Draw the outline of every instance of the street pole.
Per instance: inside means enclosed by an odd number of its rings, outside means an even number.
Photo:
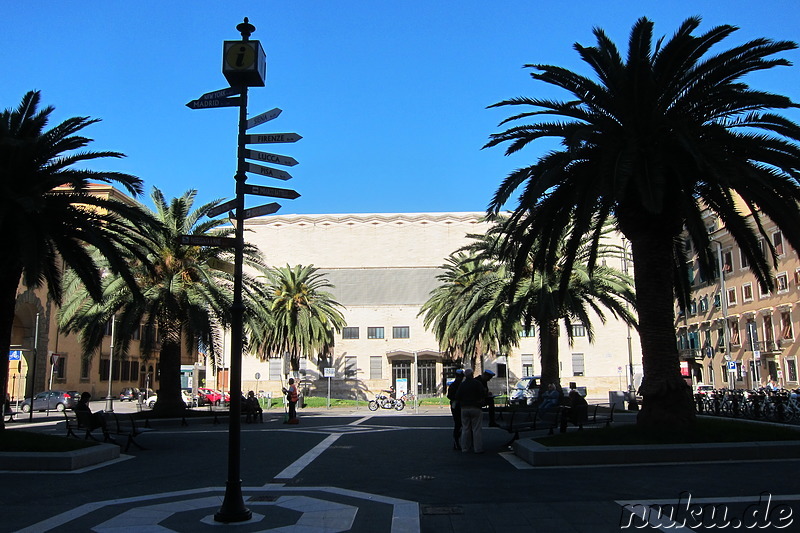
[[[726,371],[728,375],[728,385],[730,389],[735,389],[734,373],[727,369],[728,362],[731,360],[730,349],[730,335],[728,319],[728,312],[723,260],[722,259],[722,246],[720,240],[712,239],[717,245],[718,267],[720,283],[720,301],[724,327],[723,333],[724,337],[724,345],[725,353],[724,358],[726,362]]]
[[[105,410],[108,412],[113,412],[112,380],[113,376],[113,363],[115,339],[115,315],[112,315],[111,320],[111,330],[110,353],[109,359],[108,386],[106,401],[106,406]]]
[[[36,362],[38,355],[38,341],[39,323],[40,313],[36,312],[36,322],[34,330],[34,339],[33,358],[31,372],[28,373],[31,375],[31,407],[29,420],[33,422],[33,412],[34,414],[33,403],[35,392]]]
[[[234,285],[231,312],[231,333],[230,404],[228,454],[228,475],[224,500],[219,510],[214,516],[215,521],[224,523],[241,522],[251,519],[252,513],[244,504],[241,488],[240,470],[241,456],[241,399],[243,315],[244,309],[242,297],[243,287],[244,205],[244,187],[247,178],[246,173],[244,148],[246,143],[248,86],[242,82],[240,86],[241,91],[239,113],[236,183]],[[246,20],[235,28],[242,33],[243,41],[247,42],[255,27]]]
[[[632,347],[631,324],[627,324],[627,347],[629,363],[628,368],[628,390],[631,395],[635,393],[634,374],[633,356]],[[622,238],[623,248],[623,273],[628,276],[628,256],[627,241],[625,237]],[[629,302],[625,303],[627,310],[629,307]]]

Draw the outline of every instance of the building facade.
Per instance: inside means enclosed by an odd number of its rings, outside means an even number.
[[[799,346],[795,339],[799,325],[793,309],[800,303],[800,263],[797,251],[792,249],[784,240],[782,232],[770,220],[762,219],[766,232],[778,255],[778,266],[774,270],[775,290],[771,292],[760,286],[750,267],[748,259],[741,251],[725,228],[715,218],[708,216],[708,226],[721,276],[707,281],[700,275],[695,255],[693,259],[693,289],[689,307],[684,314],[679,308],[676,313],[677,342],[683,361],[684,375],[695,383],[711,384],[718,388],[758,388],[772,381],[786,388],[798,388],[797,358]],[[769,255],[767,243],[762,239],[760,243],[762,251]]]
[[[245,238],[260,248],[270,266],[315,265],[334,286],[330,291],[343,308],[346,326],[336,337],[331,360],[321,362],[312,357],[301,360],[300,378],[305,392],[325,396],[330,385],[332,397],[368,399],[393,385],[397,391],[407,390],[425,395],[441,395],[447,380],[455,370],[454,363],[440,350],[435,336],[424,327],[420,309],[439,282],[437,276],[449,255],[469,242],[467,235],[483,233],[489,226],[482,221],[483,213],[399,213],[395,214],[336,214],[271,216],[247,220]],[[607,397],[608,390],[627,390],[632,359],[635,385],[641,380],[641,357],[637,333],[611,317],[604,325],[598,319],[594,324],[596,342],[589,344],[584,326],[575,325],[573,346],[569,345],[566,333],[562,332],[560,345],[561,381],[587,387],[590,396]],[[532,331],[518,346],[505,356],[485,355],[481,364],[498,374],[491,384],[494,392],[503,392],[522,376],[539,375],[538,332]],[[277,396],[288,372],[286,362],[280,358],[264,361],[246,355],[243,360],[243,390],[262,390]],[[224,369],[213,376],[210,367],[206,373],[212,386],[227,389],[227,373]],[[226,341],[223,367],[228,367],[230,348]],[[333,377],[325,378],[325,366]]]

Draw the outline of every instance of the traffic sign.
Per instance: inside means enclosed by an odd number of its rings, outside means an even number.
[[[287,180],[293,178],[289,173],[282,170],[262,166],[251,163],[245,163],[245,171],[259,174],[283,180]]]
[[[250,194],[280,198],[291,199],[295,199],[301,195],[294,190],[288,189],[278,188],[255,185],[248,184],[244,184],[243,188],[244,194]]]
[[[233,275],[235,267],[232,263],[218,259],[214,257],[210,257],[207,261],[208,266],[213,269],[225,272],[229,274]]]
[[[264,113],[258,115],[246,121],[246,129],[250,129],[256,126],[261,124],[272,120],[276,118],[281,114],[282,110],[278,108],[275,108]]]
[[[17,361],[21,360],[22,352],[22,350],[10,350],[9,355],[9,359],[10,361],[17,360]]]
[[[201,96],[198,100],[210,100],[217,99],[226,98],[230,96],[237,95],[241,94],[241,89],[237,87],[229,87],[224,89],[223,89],[206,93]]]
[[[199,246],[231,247],[236,246],[236,239],[231,237],[221,237],[201,235],[182,235],[178,238],[181,245]]]
[[[729,372],[735,372],[736,370],[736,363],[733,361],[729,361],[727,364],[727,368]]]
[[[238,200],[234,199],[223,203],[213,208],[208,211],[207,216],[211,218],[218,216],[218,215],[236,208]]]
[[[245,149],[244,154],[246,158],[267,162],[267,163],[278,164],[286,166],[293,166],[298,164],[298,161],[291,157],[282,155]]]
[[[186,106],[192,109],[217,108],[239,106],[241,103],[241,97],[234,97],[232,98],[199,99],[188,102]]]
[[[252,208],[246,209],[243,212],[243,218],[246,219],[271,214],[276,212],[280,209],[281,205],[275,202],[271,202],[273,203],[266,204]]]
[[[301,139],[303,137],[295,133],[270,133],[266,134],[249,134],[245,135],[245,144],[256,144],[279,143],[292,143]]]

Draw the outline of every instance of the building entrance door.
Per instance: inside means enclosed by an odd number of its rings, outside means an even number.
[[[407,387],[406,391],[413,391],[411,371],[411,360],[397,360],[392,362],[392,381],[391,385],[395,387],[395,391],[399,391],[402,389],[398,384],[398,379],[402,379],[406,380]]]
[[[437,391],[436,366],[435,360],[419,360],[418,363],[419,380],[420,384],[420,394],[435,394]]]

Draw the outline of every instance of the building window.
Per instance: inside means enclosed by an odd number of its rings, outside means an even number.
[[[744,269],[749,268],[749,260],[748,258],[742,249],[740,249],[740,256],[741,268]]]
[[[55,360],[53,367],[53,377],[56,379],[61,380],[65,379],[66,375],[65,369],[66,365],[66,359],[64,355],[59,355]]]
[[[124,381],[128,381],[131,379],[129,362],[125,361],[121,361],[121,380]]]
[[[798,382],[797,374],[797,370],[796,361],[793,357],[785,360],[786,361],[787,375],[788,381],[793,382]]]
[[[741,343],[740,339],[739,324],[738,319],[731,319],[729,323],[730,327],[731,345],[735,346],[739,346]]]
[[[689,316],[695,316],[697,313],[697,304],[696,300],[692,300],[689,304]]]
[[[727,289],[727,298],[728,306],[735,306],[737,303],[737,299],[735,286]]]
[[[764,341],[770,342],[774,341],[774,333],[773,328],[772,315],[768,314],[763,315]]]
[[[138,361],[131,361],[130,364],[130,376],[131,380],[136,380],[139,378],[140,370],[140,365]]]
[[[790,311],[781,311],[781,339],[793,339],[794,337]]]
[[[345,356],[345,370],[344,374],[346,378],[354,379],[357,375],[357,356]]]
[[[113,327],[112,325],[113,319],[113,317],[107,321],[104,328],[104,336],[111,336]]]
[[[132,340],[136,341],[141,340],[141,331],[143,327],[144,326],[140,324],[132,333],[131,336],[131,340]]]
[[[359,339],[359,327],[344,327],[342,331],[342,339]]]
[[[720,295],[719,293],[715,293],[714,296],[714,303],[715,309],[719,310],[721,307],[721,300]]]
[[[370,356],[370,379],[382,379],[382,364],[383,360],[382,356]]]
[[[584,353],[572,353],[572,362],[573,376],[584,376]]]
[[[708,296],[703,296],[699,301],[699,311],[700,313],[704,313],[708,312]]]
[[[784,253],[784,247],[782,235],[782,231],[777,231],[772,234],[772,239],[776,254],[781,257]]]
[[[709,364],[707,369],[708,375],[708,384],[712,385],[713,387],[715,384],[715,377],[712,364]]]
[[[99,375],[100,381],[107,381],[109,376],[109,359],[100,359],[99,366]]]
[[[729,250],[723,252],[722,256],[723,260],[723,270],[726,274],[731,273],[733,269],[732,254],[733,253]]]
[[[524,325],[521,331],[520,336],[524,338],[533,337],[535,337],[535,326],[531,325],[529,328],[525,328]]]
[[[725,343],[725,335],[724,326],[718,328],[718,336],[717,347],[723,349],[720,351],[724,351]]]
[[[745,283],[742,287],[743,302],[749,302],[753,300],[753,296],[752,283]]]
[[[86,357],[81,357],[81,361],[80,380],[88,380],[90,376],[91,363],[90,359]]]
[[[506,363],[497,363],[496,367],[497,369],[497,377],[500,378],[506,378],[507,372],[507,367]]]
[[[794,279],[795,277],[795,284],[797,289],[800,289],[800,268],[796,269]]]
[[[410,328],[407,326],[395,326],[391,329],[393,329],[393,338],[398,339],[406,339],[410,338]]]
[[[534,375],[533,364],[534,358],[533,354],[521,354],[522,371],[522,375],[526,377]]]
[[[786,272],[781,272],[776,277],[776,285],[777,293],[780,294],[788,292],[789,289],[788,284],[788,276]]]
[[[572,336],[575,337],[585,337],[586,335],[586,329],[584,325],[582,324],[575,324],[573,325],[572,326]]]
[[[770,291],[764,285],[759,282],[758,281],[759,293],[759,298],[766,298],[770,297]]]
[[[384,327],[368,327],[368,339],[384,339]]]

